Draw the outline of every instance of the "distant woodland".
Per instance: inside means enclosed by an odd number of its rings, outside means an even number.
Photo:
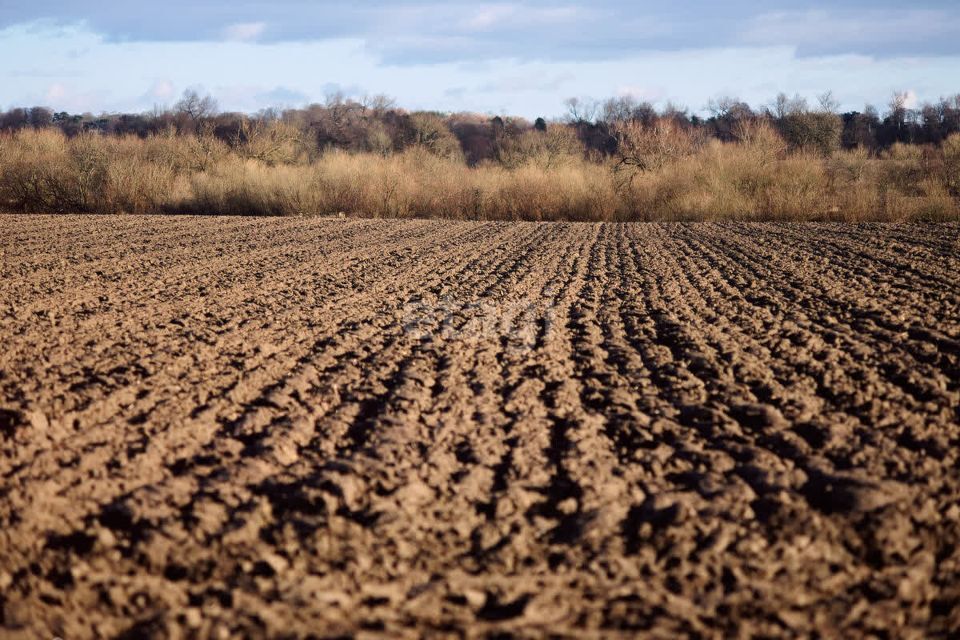
[[[727,96],[711,101],[703,116],[670,104],[660,108],[625,96],[603,100],[569,99],[564,117],[552,120],[405,110],[383,95],[358,100],[335,94],[319,105],[249,114],[220,112],[214,99],[188,90],[172,108],[137,114],[71,114],[42,107],[16,108],[0,113],[0,209],[19,211],[70,212],[174,212],[299,215],[338,213],[389,217],[412,216],[500,219],[613,220],[678,219],[812,219],[872,220],[957,219],[960,215],[960,95],[912,108],[906,93],[895,93],[886,106],[842,113],[830,92],[811,101],[782,94],[759,108]]]

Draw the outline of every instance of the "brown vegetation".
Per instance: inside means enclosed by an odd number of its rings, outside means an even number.
[[[499,145],[500,162],[486,162],[470,168],[449,141],[424,121],[418,142],[399,152],[349,152],[334,150],[312,158],[286,124],[257,125],[247,133],[246,141],[232,147],[210,135],[152,136],[144,139],[83,134],[69,139],[58,131],[23,131],[0,137],[0,197],[6,210],[40,212],[154,213],[175,212],[226,214],[302,215],[343,212],[376,217],[424,217],[540,220],[769,219],[876,220],[955,219],[960,216],[960,134],[948,139],[940,149],[897,144],[877,157],[862,150],[837,151],[828,157],[808,150],[789,150],[778,134],[764,124],[741,127],[734,143],[700,139],[665,122],[650,128],[628,123],[616,131],[621,144],[614,157],[600,162],[585,158],[582,146],[566,127],[554,126],[544,132],[530,130]]]
[[[672,107],[658,113],[650,106],[619,98],[598,106],[571,100],[568,121],[551,123],[462,114],[450,116],[429,112],[405,113],[381,98],[360,103],[335,97],[325,105],[249,117],[233,114],[215,115],[215,103],[190,93],[172,114],[154,116],[167,128],[126,133],[121,128],[68,130],[62,113],[51,119],[24,110],[29,125],[0,132],[0,209],[31,212],[176,213],[302,215],[344,212],[362,216],[546,220],[701,220],[705,219],[944,220],[960,218],[960,133],[952,133],[956,114],[947,102],[937,118],[924,118],[943,140],[921,144],[895,140],[884,147],[844,142],[854,135],[825,94],[818,109],[809,109],[801,99],[781,97],[761,115],[739,101],[724,98],[710,105],[714,115],[705,122]],[[901,126],[909,134],[911,119],[895,104],[877,132]]]

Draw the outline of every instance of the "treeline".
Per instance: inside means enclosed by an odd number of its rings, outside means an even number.
[[[754,108],[737,98],[722,97],[709,103],[707,118],[670,104],[658,110],[652,104],[624,96],[601,101],[568,99],[566,116],[556,122],[465,113],[409,112],[396,107],[392,100],[381,95],[357,100],[334,94],[323,103],[296,109],[267,109],[254,114],[220,113],[214,100],[189,90],[173,108],[137,114],[71,114],[42,107],[16,108],[0,113],[0,131],[57,128],[70,138],[88,131],[108,135],[145,137],[172,133],[211,136],[233,147],[241,147],[268,129],[279,147],[296,138],[299,152],[314,157],[331,149],[388,154],[416,146],[427,146],[441,156],[461,158],[472,166],[485,161],[510,162],[511,150],[528,131],[546,131],[548,126],[567,128],[577,139],[589,158],[616,156],[622,138],[617,131],[626,123],[652,127],[663,120],[701,137],[734,143],[745,124],[770,123],[792,149],[828,154],[841,149],[864,149],[876,154],[898,144],[938,145],[960,129],[960,94],[910,109],[907,93],[896,93],[882,112],[869,105],[861,112],[840,113],[831,93],[819,96],[814,106],[802,97],[781,94],[764,107]]]
[[[362,216],[532,220],[960,220],[960,97],[911,110],[904,95],[896,95],[885,113],[839,114],[829,93],[814,104],[782,95],[760,110],[726,97],[711,103],[707,118],[670,106],[661,109],[627,98],[567,101],[568,115],[559,121],[404,111],[384,97],[356,101],[336,95],[321,105],[252,114],[219,113],[213,100],[189,91],[173,109],[138,115],[76,116],[35,108],[2,113],[0,136],[0,210],[47,213],[162,213],[304,215],[343,213]]]

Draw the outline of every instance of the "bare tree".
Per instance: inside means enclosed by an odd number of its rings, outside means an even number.
[[[645,101],[638,101],[630,95],[611,98],[605,101],[599,108],[602,121],[608,124],[631,121],[639,121],[648,126],[653,124],[657,117],[657,113],[652,103]]]
[[[51,125],[53,121],[53,113],[49,108],[36,106],[31,108],[29,111],[29,118],[31,126],[35,128],[43,128]]]
[[[726,96],[722,96],[708,101],[707,109],[712,113],[712,120],[711,124],[715,135],[720,139],[726,141],[734,141],[738,139],[737,130],[742,123],[749,122],[756,116],[749,105],[737,98]]]
[[[280,120],[282,115],[280,111],[275,107],[267,107],[259,110],[255,115],[256,120],[266,123]]]
[[[781,120],[790,115],[806,112],[809,108],[806,100],[797,93],[791,98],[781,91],[777,96],[769,108],[770,112],[776,119]]]
[[[408,145],[420,147],[435,155],[451,159],[463,159],[462,151],[459,141],[449,128],[443,117],[435,113],[427,112],[419,112],[410,115],[409,120]]]
[[[734,114],[743,103],[737,98],[724,95],[708,100],[707,109],[715,118],[722,119]]]
[[[23,108],[14,108],[4,113],[0,113],[0,129],[15,130],[23,128],[29,125],[30,119],[28,110]]]
[[[365,110],[367,109],[371,111],[376,115],[379,116],[396,107],[396,104],[394,99],[384,94],[377,94],[370,96],[368,95],[361,98],[360,103]]]
[[[631,183],[635,177],[646,172],[657,171],[668,165],[696,152],[702,144],[702,139],[694,133],[681,127],[674,120],[660,119],[651,126],[646,126],[637,120],[614,124],[614,129],[617,142],[616,156],[618,161],[614,168],[619,188]]]
[[[908,114],[909,93],[905,91],[894,92],[888,105],[889,109],[889,113],[888,118],[895,128],[897,132],[898,139],[905,135],[905,131]]]
[[[690,119],[690,115],[687,109],[669,100],[662,109],[660,114],[662,118],[680,124],[680,123],[689,124]]]
[[[192,121],[197,121],[214,116],[217,112],[218,106],[215,100],[212,96],[208,95],[202,97],[194,90],[188,89],[184,91],[182,98],[175,104],[175,110],[179,113],[186,114]]]
[[[840,107],[840,103],[835,97],[832,90],[828,90],[818,96],[818,103],[822,112],[830,114],[839,112]]]
[[[571,97],[564,101],[567,108],[567,120],[574,123],[582,123],[594,121],[597,113],[598,107],[594,101],[575,97]]]
[[[259,160],[269,165],[295,162],[302,150],[303,142],[302,132],[295,126],[275,118],[253,119],[241,118],[239,125],[237,151],[243,157]]]

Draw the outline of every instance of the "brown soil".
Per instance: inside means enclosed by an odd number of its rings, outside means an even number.
[[[960,627],[960,226],[488,224],[416,221],[155,217],[32,217],[0,216],[0,635],[5,637],[184,636],[482,635],[675,636],[842,636],[957,637]]]

